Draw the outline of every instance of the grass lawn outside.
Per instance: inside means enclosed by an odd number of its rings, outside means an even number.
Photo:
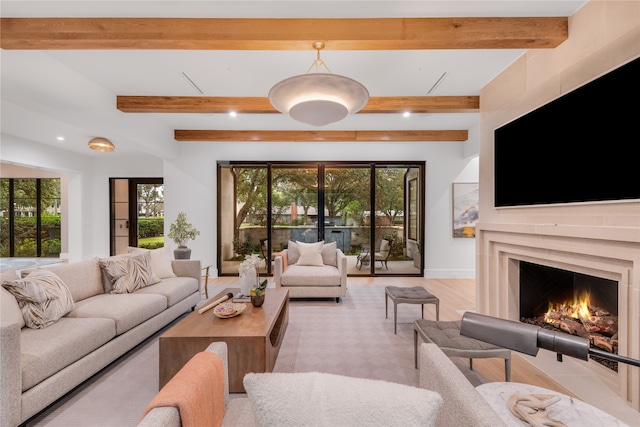
[[[138,239],[138,247],[143,248],[156,249],[164,246],[164,236],[157,236],[153,237],[143,238]]]

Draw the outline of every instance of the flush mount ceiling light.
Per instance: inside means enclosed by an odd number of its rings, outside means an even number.
[[[354,114],[363,108],[369,101],[369,94],[367,89],[360,83],[352,79],[332,73],[320,58],[320,50],[324,48],[324,42],[313,42],[313,48],[317,50],[317,58],[305,74],[288,78],[274,85],[268,95],[270,103],[279,111],[298,121],[316,126],[322,126],[342,120],[349,114]],[[322,65],[329,73],[317,72]],[[315,67],[316,72],[308,73]]]
[[[92,139],[88,142],[88,146],[92,149],[97,151],[108,152],[112,152],[116,149],[113,143],[105,138],[98,137]]]

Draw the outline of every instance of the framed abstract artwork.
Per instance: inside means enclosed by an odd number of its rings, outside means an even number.
[[[476,224],[478,220],[479,190],[479,183],[453,183],[452,195],[453,203],[453,238],[476,238]]]

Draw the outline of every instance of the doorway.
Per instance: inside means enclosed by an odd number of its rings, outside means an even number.
[[[129,247],[143,247],[149,249],[155,249],[164,246],[164,195],[162,178],[110,178],[110,198],[111,202],[110,219],[110,251],[111,255],[127,253]]]

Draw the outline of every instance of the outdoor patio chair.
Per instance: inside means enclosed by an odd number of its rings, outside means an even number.
[[[381,267],[383,267],[388,270],[388,266],[387,263],[391,253],[391,246],[392,240],[385,238],[383,238],[381,242],[379,250],[374,255],[374,260],[381,263]],[[356,265],[360,270],[363,265],[367,265],[370,260],[370,254],[368,250],[364,249],[357,258]]]

